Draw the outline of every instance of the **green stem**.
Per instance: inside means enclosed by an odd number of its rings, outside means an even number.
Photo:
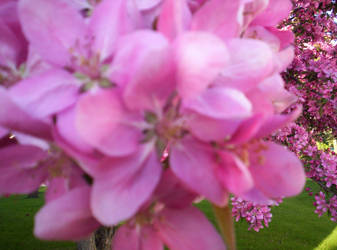
[[[213,204],[212,207],[213,207],[213,211],[217,221],[217,223],[219,226],[224,239],[226,243],[227,247],[228,250],[236,250],[235,235],[234,223],[233,221],[231,209],[228,203],[225,207],[219,207]]]

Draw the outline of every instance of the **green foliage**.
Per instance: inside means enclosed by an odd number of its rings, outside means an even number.
[[[278,249],[283,250],[305,250],[309,249],[324,250],[330,250],[337,249],[337,229],[336,224],[330,221],[326,215],[319,219],[313,212],[312,199],[305,193],[296,197],[286,199],[278,208],[273,210],[273,219],[268,229],[264,229],[257,233],[254,231],[247,231],[248,225],[244,222],[235,223],[238,249],[246,250],[253,249],[274,250]],[[32,234],[33,222],[34,215],[43,204],[43,189],[40,189],[40,195],[38,199],[27,199],[25,195],[14,196],[0,199],[0,249],[7,250],[66,250],[76,250],[76,244],[71,242],[52,242],[40,241],[34,238]],[[212,208],[208,202],[204,201],[197,205],[206,215],[214,225],[216,224],[212,212]],[[314,190],[318,189],[317,185],[309,180],[308,186]]]
[[[72,250],[76,249],[76,244],[71,242],[53,242],[41,241],[35,238],[34,237],[32,232],[33,228],[34,215],[43,204],[44,195],[43,188],[40,191],[39,198],[35,199],[28,199],[26,195],[22,195],[12,196],[8,198],[0,198],[0,249],[4,250]]]
[[[307,250],[311,249],[320,250],[337,250],[337,237],[332,237],[337,235],[337,228],[335,223],[329,220],[327,216],[318,218],[317,214],[313,213],[312,198],[304,192],[296,197],[286,199],[275,209],[273,209],[273,217],[269,227],[261,230],[260,232],[248,231],[248,224],[244,221],[236,223],[236,237],[238,250]],[[215,223],[210,204],[204,201],[196,205],[202,209],[210,220]],[[309,179],[307,186],[312,188],[312,190],[319,190],[318,186]]]

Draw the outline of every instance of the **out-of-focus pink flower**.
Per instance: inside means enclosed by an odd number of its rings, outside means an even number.
[[[29,193],[34,191],[40,186],[43,181],[45,181],[48,175],[47,169],[45,167],[42,163],[44,161],[48,158],[48,154],[44,151],[37,147],[32,146],[18,145],[11,145],[6,147],[0,148],[0,157],[1,161],[0,168],[1,176],[0,195],[6,194]]]
[[[302,166],[293,155],[277,145],[257,140],[296,118],[299,110],[289,115],[277,114],[293,101],[283,92],[282,80],[277,90],[268,88],[268,82],[260,86],[262,81],[276,74],[273,52],[265,42],[249,39],[236,39],[234,33],[223,41],[213,28],[222,23],[220,15],[208,24],[206,17],[208,5],[203,5],[198,15],[191,17],[186,2],[165,1],[158,22],[158,30],[167,37],[151,31],[139,31],[125,36],[119,41],[111,68],[111,77],[116,80],[117,88],[88,94],[82,97],[77,105],[75,126],[83,140],[107,156],[102,162],[100,172],[94,173],[94,182],[92,205],[95,216],[103,223],[114,224],[135,214],[150,196],[156,186],[161,174],[160,160],[164,149],[168,149],[170,166],[174,172],[188,187],[217,204],[224,204],[228,192],[243,195],[252,199],[264,202],[270,198],[297,194],[301,189],[305,180]],[[125,199],[125,193],[117,190],[127,190],[135,199]],[[199,22],[194,31],[189,30],[189,23]],[[211,28],[212,33],[200,32],[204,27]],[[277,178],[281,186],[274,185],[273,178]],[[272,161],[273,156],[280,159],[279,164]],[[146,191],[138,194],[137,185]],[[150,169],[153,173],[151,177],[146,174]],[[234,9],[239,12],[240,6],[235,5]],[[123,179],[131,179],[126,185]],[[298,181],[294,182],[286,173]],[[286,97],[279,97],[281,92]],[[123,212],[117,213],[123,207]],[[241,53],[228,53],[234,51]]]
[[[15,84],[15,86],[9,89],[9,94],[16,104],[32,116],[51,123],[52,116],[70,107],[76,102],[81,90],[97,85],[107,87],[113,85],[103,69],[105,60],[109,60],[116,44],[117,37],[133,29],[133,24],[126,12],[126,6],[124,1],[105,1],[97,7],[88,23],[73,6],[61,1],[41,1],[37,0],[27,1],[19,1],[18,11],[23,31],[30,44],[31,50],[51,65],[48,69],[43,71]],[[116,12],[121,18],[115,19],[109,19],[104,13],[111,10]],[[49,19],[52,15],[57,15],[62,22]]]
[[[61,169],[51,168],[48,170],[55,175],[47,184],[46,199],[46,203],[38,212],[35,217],[34,232],[35,236],[41,239],[48,240],[79,240],[87,237],[101,225],[96,220],[93,216],[90,207],[90,197],[91,189],[90,187],[83,177],[83,172],[74,166],[70,166],[66,169],[65,166],[57,166]]]
[[[272,29],[276,22],[285,15],[289,5],[279,7],[279,2],[263,0],[240,0],[178,1],[174,0],[124,1],[70,1],[19,0],[18,14],[23,33],[29,43],[29,52],[24,60],[25,72],[16,77],[7,73],[6,82],[0,88],[0,114],[1,142],[0,157],[6,164],[0,165],[1,179],[5,184],[17,179],[28,179],[27,183],[0,185],[0,193],[28,192],[47,180],[46,204],[36,216],[35,234],[42,239],[60,240],[79,239],[88,235],[101,223],[110,226],[125,222],[119,229],[115,239],[115,246],[120,249],[162,249],[164,244],[173,249],[225,249],[221,239],[198,210],[190,205],[196,196],[202,196],[219,206],[227,204],[229,192],[249,200],[269,204],[271,199],[298,194],[303,186],[305,175],[299,160],[281,146],[264,140],[266,136],[297,118],[301,108],[287,114],[282,113],[296,99],[284,89],[284,84],[279,74],[292,60],[293,50],[288,46],[293,37]],[[18,67],[23,53],[16,54],[20,46],[17,35],[6,22],[3,27],[0,14],[0,32],[9,35],[0,41],[0,58],[7,57]],[[257,221],[269,222],[267,209],[248,217],[257,231],[261,226]],[[326,177],[327,185],[333,185],[331,174]],[[56,219],[54,214],[64,214],[63,218]],[[83,175],[94,181],[87,184]],[[15,141],[7,140],[15,134]],[[14,160],[14,152],[21,156]],[[326,169],[331,169],[326,158]],[[12,168],[14,163],[20,168]]]
[[[129,220],[119,228],[113,240],[114,247],[121,250],[134,249],[162,249],[164,244],[171,249],[184,249],[188,248],[199,249],[225,249],[224,243],[215,230],[206,218],[197,208],[193,207],[188,203],[185,205],[176,202],[178,197],[185,198],[189,197],[193,199],[195,196],[192,195],[182,187],[169,169],[164,173],[162,182],[166,183],[157,188],[155,198],[158,200],[153,200],[151,206],[143,209],[133,218]],[[171,186],[170,190],[167,189],[166,185]],[[190,202],[193,200],[187,198]]]
[[[2,1],[0,4],[0,30],[1,34],[0,43],[0,48],[1,74],[8,73],[6,74],[14,73],[13,71],[17,70],[19,67],[27,58],[28,44],[22,32],[21,27],[17,13],[17,1]]]
[[[178,96],[174,93],[176,84],[174,75],[176,68],[172,67],[172,58],[169,51],[178,47],[178,52],[183,50],[179,47],[191,45],[191,49],[202,56],[195,63],[190,74],[183,76],[186,82],[190,79],[196,80],[196,84],[204,83],[200,78],[209,83],[216,75],[216,69],[210,69],[211,63],[219,59],[219,66],[227,62],[219,57],[223,54],[217,55],[215,51],[226,52],[225,46],[218,38],[201,33],[192,33],[181,36],[177,46],[172,48],[163,36],[155,33],[142,31],[125,37],[115,57],[114,65],[123,70],[116,69],[117,84],[121,86],[121,95],[119,89],[103,91],[85,96],[79,101],[76,125],[80,135],[86,141],[110,157],[125,157],[125,162],[130,161],[129,166],[134,166],[131,162],[135,161],[136,170],[150,158],[157,161],[157,169],[161,168],[159,160],[165,147],[169,145],[169,150],[172,154],[172,168],[174,172],[194,189],[218,204],[224,204],[226,196],[219,184],[214,171],[207,171],[207,164],[202,164],[196,160],[198,171],[194,171],[195,175],[188,177],[186,174],[191,166],[188,162],[199,155],[204,158],[203,150],[210,151],[209,145],[201,143],[196,139],[182,140],[185,134],[193,130],[205,130],[201,127],[192,127],[190,120],[204,122],[224,122],[247,117],[250,113],[250,103],[239,91],[223,88],[206,91],[204,95],[195,98],[184,96],[186,92],[177,90],[182,94]],[[108,181],[103,174],[102,178],[96,177],[97,182],[94,186],[94,196],[101,197],[93,202],[93,207],[99,217],[104,211],[97,207],[107,207],[106,202],[116,207],[121,198],[117,199],[112,203],[112,192],[107,189],[104,183]],[[139,201],[137,206],[132,205],[134,212],[148,198],[156,184],[154,174],[148,182],[150,192],[136,195]],[[133,57],[133,63],[130,68],[130,57],[135,49],[142,48],[142,53],[138,53],[138,57]],[[218,46],[212,49],[214,54],[200,51],[207,46]],[[118,168],[115,163],[124,161],[111,159],[111,169]],[[102,221],[108,221],[107,217],[117,217],[109,210]],[[130,71],[123,72],[125,63],[128,63]],[[103,197],[105,192],[110,194],[110,201]],[[192,148],[196,151],[188,150],[193,143],[200,146]],[[210,72],[204,77],[199,73],[206,70]],[[133,180],[147,177],[138,174]],[[142,36],[143,41],[134,39]],[[200,160],[207,162],[208,152],[205,159]],[[233,108],[227,110],[226,105]],[[152,172],[160,175],[160,171]],[[194,91],[200,93],[203,89]],[[204,62],[201,58],[208,59]],[[116,184],[110,188],[116,188]],[[126,202],[132,201],[127,198]],[[101,128],[98,132],[97,127]]]

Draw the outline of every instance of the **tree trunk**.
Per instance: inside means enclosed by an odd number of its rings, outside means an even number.
[[[111,250],[111,246],[112,238],[114,234],[115,231],[113,227],[100,227],[95,233],[95,239],[97,250]]]
[[[114,234],[115,231],[113,227],[101,227],[87,239],[79,241],[77,244],[77,250],[111,250],[111,246],[112,238]]]
[[[77,250],[99,250],[96,248],[95,241],[95,234],[93,233],[88,239],[82,240],[77,243]]]

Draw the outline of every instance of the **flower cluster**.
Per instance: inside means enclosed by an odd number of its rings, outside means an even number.
[[[289,149],[297,154],[302,160],[307,171],[307,176],[313,180],[321,183],[327,188],[332,188],[337,185],[337,158],[336,153],[329,149],[329,148],[325,150],[319,149],[316,141],[312,138],[312,134],[308,133],[304,128],[296,124],[292,123],[285,128],[277,132],[275,136],[276,140],[286,144]]]
[[[328,203],[335,204],[337,177],[336,153],[332,149],[331,141],[336,139],[337,125],[336,113],[337,107],[337,99],[336,48],[337,23],[335,21],[337,16],[336,1],[332,0],[311,1],[305,0],[295,0],[293,10],[289,19],[283,23],[295,33],[295,59],[287,70],[283,75],[286,81],[286,87],[294,94],[298,97],[298,103],[303,104],[303,115],[297,120],[296,124],[292,124],[278,133],[276,141],[284,143],[289,149],[297,154],[301,159],[307,171],[307,176],[319,185],[324,193]],[[318,145],[323,143],[330,146],[328,148],[319,148]],[[322,197],[319,193],[315,197]]]
[[[292,29],[295,35],[295,59],[284,74],[286,81],[287,88],[298,97],[298,101],[303,105],[303,114],[297,123],[309,132],[313,134],[313,138],[319,141],[326,141],[327,134],[336,139],[337,124],[336,115],[337,100],[336,96],[337,86],[337,76],[335,68],[337,64],[336,58],[336,48],[337,24],[335,21],[337,16],[336,1],[334,0],[311,1],[305,0],[296,0],[294,3],[294,9],[288,20],[283,24]]]
[[[337,189],[336,191],[337,181],[337,157],[336,153],[329,149],[324,150],[319,148],[317,143],[312,136],[313,132],[309,133],[302,127],[294,123],[292,123],[276,133],[274,139],[283,143],[292,151],[296,153],[301,159],[306,170],[306,175],[319,185],[322,191],[315,195],[316,202],[313,204],[317,207],[315,212],[321,215],[329,210],[333,211],[337,205],[336,201]],[[336,221],[336,212],[331,212],[331,220]],[[309,187],[308,191],[311,197],[313,194]]]
[[[217,206],[226,206],[230,192],[249,201],[267,204],[278,197],[297,195],[302,190],[305,180],[304,170],[296,155],[280,145],[264,140],[266,136],[296,119],[301,111],[300,107],[287,114],[281,113],[296,100],[295,96],[286,91],[280,74],[293,59],[292,36],[290,31],[277,31],[275,25],[289,14],[291,1],[245,0],[236,1],[218,0],[195,1],[179,0],[151,1],[129,0],[78,1],[48,0],[5,0],[0,5],[0,134],[0,195],[32,192],[43,182],[47,184],[46,203],[36,215],[34,233],[38,238],[50,240],[77,240],[88,236],[101,225],[119,226],[113,244],[116,249],[162,249],[164,245],[172,249],[225,249],[222,239],[203,215],[191,204],[198,195],[204,197]]]
[[[326,196],[322,191],[315,195],[315,200],[314,204],[316,208],[315,213],[317,213],[319,217],[328,212],[331,217],[331,220],[335,222],[337,221],[337,196],[335,195],[327,201]]]
[[[271,209],[272,206],[278,206],[282,199],[278,199],[277,201],[273,201],[268,204],[261,205],[254,202],[246,201],[240,198],[236,197],[232,197],[231,200],[233,206],[232,209],[232,214],[236,221],[243,219],[249,224],[248,230],[254,229],[257,232],[265,226],[268,227],[270,222],[272,218]]]

